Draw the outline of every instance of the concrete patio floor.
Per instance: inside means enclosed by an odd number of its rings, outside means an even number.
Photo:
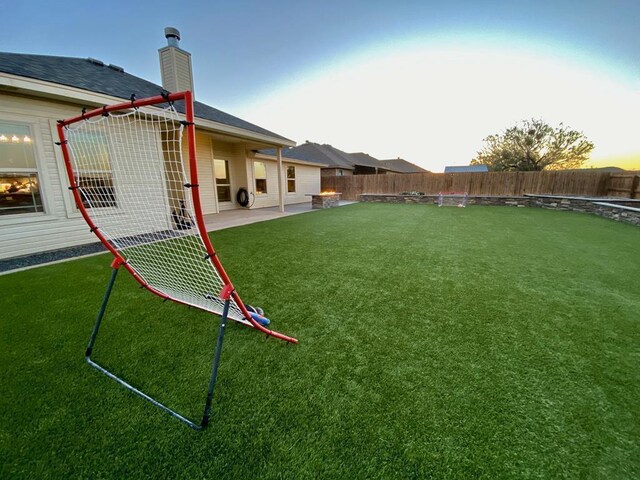
[[[281,213],[278,207],[268,207],[253,209],[238,209],[223,211],[217,214],[204,215],[204,218],[207,231],[213,231],[280,218],[287,216],[318,211],[311,208],[311,202],[289,205],[285,206],[285,212]],[[340,201],[339,207],[357,202],[344,201]]]

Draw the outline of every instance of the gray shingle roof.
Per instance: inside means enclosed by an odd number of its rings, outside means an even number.
[[[329,168],[341,168],[350,170],[354,169],[353,164],[349,154],[329,145],[323,145],[310,142],[305,143],[289,149],[283,149],[282,152],[283,157],[301,160],[325,165]],[[271,155],[275,155],[275,149],[261,150],[260,153]]]
[[[446,166],[443,173],[461,173],[482,172],[488,172],[488,168],[487,165],[468,165],[464,166]]]
[[[350,156],[355,159],[357,165],[375,168],[382,168],[386,170],[386,166],[382,164],[379,160],[365,153],[361,152],[351,153]]]
[[[126,100],[133,94],[140,98],[158,95],[162,90],[161,86],[122,71],[120,67],[111,66],[88,59],[78,58],[0,52],[0,72],[69,86],[88,91],[112,96]],[[288,139],[265,129],[202,103],[196,101],[193,106],[196,117],[289,141]],[[175,108],[182,112],[181,106],[178,102]]]
[[[429,171],[425,169],[403,159],[397,158],[399,159],[380,160],[386,167],[396,172],[403,173],[429,173]]]
[[[305,143],[289,149],[283,149],[282,153],[283,157],[297,159],[326,165],[329,168],[339,168],[353,170],[358,166],[382,169],[382,170],[397,171],[389,167],[379,160],[363,152],[353,153],[348,153],[327,144],[319,144],[307,141]],[[275,155],[275,150],[271,149],[269,150],[262,150],[261,153]]]

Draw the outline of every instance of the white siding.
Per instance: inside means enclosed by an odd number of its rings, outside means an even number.
[[[53,249],[94,242],[98,239],[90,232],[86,224],[75,209],[62,163],[62,156],[58,146],[53,143],[58,140],[55,131],[56,120],[79,114],[80,108],[56,102],[24,98],[2,93],[0,97],[0,118],[10,121],[24,122],[30,124],[34,138],[42,196],[45,210],[45,214],[32,214],[0,216],[0,258],[5,258],[30,254]]]
[[[192,72],[191,58],[189,53],[183,51],[172,47],[166,47],[159,52],[162,83],[164,88],[172,92],[178,92],[186,90],[193,91]]]
[[[288,193],[286,179],[284,184],[285,192],[285,204],[290,204],[310,202],[312,198],[306,195],[311,194],[316,194],[320,192],[320,168],[306,165],[299,165],[283,162],[283,167],[286,177],[286,170],[288,166],[295,166],[296,182],[296,193]]]
[[[311,202],[311,198],[307,194],[319,193],[321,188],[320,179],[320,167],[296,164],[283,161],[283,179],[282,184],[285,191],[284,199],[285,205],[292,204]],[[257,195],[253,208],[271,207],[279,205],[277,161],[267,159],[261,157],[257,159],[251,158],[247,158],[246,163],[250,178],[249,182],[250,186],[249,191],[254,193],[255,189],[254,161],[260,161],[265,163],[267,170],[267,189],[268,193],[265,195]],[[288,166],[295,166],[296,172],[296,193],[287,193],[286,170]]]
[[[239,162],[234,153],[233,147],[231,144],[222,142],[214,139],[211,142],[211,146],[213,153],[214,159],[229,161],[229,173],[231,185],[230,189],[231,191],[231,202],[222,202],[218,204],[219,211],[222,211],[237,208],[235,201],[235,193],[239,187],[237,185],[237,165]]]
[[[117,207],[90,209],[89,213],[95,220],[96,225],[103,226],[103,230],[112,238],[153,232],[172,228],[171,213],[164,173],[164,158],[159,148],[160,136],[158,132],[148,129],[143,129],[134,124],[135,130],[121,129],[113,129],[109,143],[112,173]]]
[[[79,114],[81,107],[54,101],[16,96],[2,93],[0,97],[0,119],[28,124],[32,130],[42,197],[45,213],[0,216],[0,259],[96,242],[97,238],[92,234],[76,208],[70,191],[60,148],[53,143],[57,141],[56,120]],[[213,171],[211,137],[197,132],[197,152],[199,180],[204,213],[215,213],[215,192]],[[130,175],[122,175],[115,169],[114,182],[118,197],[137,190],[143,184],[153,199],[137,207],[146,209],[150,203],[163,205],[159,209],[167,208],[163,190],[164,180],[162,171],[144,180],[134,178]],[[230,152],[232,147],[226,147],[225,151]],[[186,140],[183,144],[186,151]]]
[[[237,204],[236,195],[240,188],[244,188],[249,192],[253,191],[251,172],[248,168],[245,146],[242,144],[236,144],[233,149],[233,160],[230,165],[230,169],[232,193],[232,201],[233,205],[229,208],[242,208]]]
[[[218,204],[218,208],[220,211],[238,208],[235,198],[235,194],[239,188],[246,186],[246,175],[243,163],[244,156],[239,155],[238,148],[234,148],[233,144],[215,139],[204,133],[196,132],[196,158],[198,166],[198,181],[203,213],[208,214],[216,213],[217,193],[215,183],[214,159],[220,159],[229,161],[229,165],[231,181],[231,193],[232,201]],[[183,143],[183,155],[188,176],[190,175],[187,157],[188,148],[185,136]]]
[[[60,148],[53,143],[57,140],[56,123],[58,119],[71,117],[80,113],[80,106],[56,101],[18,96],[0,92],[0,119],[28,124],[32,131],[37,160],[40,185],[45,214],[0,215],[0,259],[96,242],[97,238],[93,235],[75,207],[66,176]],[[243,144],[225,142],[199,131],[196,136],[196,154],[203,211],[207,214],[216,212],[216,194],[214,178],[213,158],[228,159],[230,169],[232,202],[220,206],[220,210],[238,208],[234,197],[239,188],[244,187],[250,192],[254,192],[253,158],[248,158]],[[285,203],[289,204],[310,201],[304,194],[320,192],[320,168],[296,164],[296,194],[285,194]],[[278,197],[277,161],[261,159],[267,167],[268,194],[256,196],[253,208],[278,206]],[[154,203],[164,203],[162,189],[164,180],[161,173],[145,182],[153,188]],[[142,180],[130,178],[129,183],[118,180],[118,173],[114,172],[118,194],[125,194],[125,189],[134,189]],[[186,144],[184,140],[183,146],[187,170]],[[286,173],[287,162],[282,162]],[[286,190],[286,178],[282,185]]]
[[[203,213],[206,214],[216,213],[216,193],[214,184],[213,161],[213,153],[211,147],[210,136],[196,132],[196,160],[198,167],[198,182]],[[183,139],[183,161],[185,164],[185,168],[188,178],[190,175],[188,157],[188,147],[186,133]]]
[[[0,119],[28,123],[33,132],[38,166],[38,171],[45,214],[0,215],[0,258],[5,258],[89,243],[98,242],[75,207],[64,167],[61,151],[54,142],[58,140],[55,127],[57,119],[79,114],[79,108],[59,103],[0,95]],[[112,217],[122,235],[158,230],[158,218],[166,219],[165,228],[171,228],[163,173],[161,156],[148,157],[149,168],[140,168],[139,160],[146,157],[138,155],[134,150],[119,150],[119,156],[128,156],[130,165],[134,156],[137,165],[134,169],[124,168],[123,164],[115,163],[113,167],[114,186],[116,190],[116,198],[127,198],[128,202],[120,202]],[[155,218],[154,224],[145,225],[138,214],[142,211],[148,211],[147,219]],[[126,226],[134,223],[130,220],[135,216],[137,220],[135,228],[129,232]],[[107,213],[96,208],[96,215]],[[155,138],[149,137],[147,142],[155,142]],[[148,151],[154,151],[155,144]]]
[[[249,159],[250,164],[251,178],[252,178],[249,192],[255,192],[255,182],[254,161],[264,162],[267,172],[267,193],[265,194],[255,195],[255,200],[253,208],[258,208],[278,206],[279,202],[277,168],[277,162],[261,159]]]

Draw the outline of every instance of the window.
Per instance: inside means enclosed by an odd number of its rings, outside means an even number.
[[[267,194],[267,178],[266,165],[264,162],[256,161],[254,163],[255,185],[256,194]]]
[[[342,169],[338,169],[337,174],[339,176],[343,176],[344,174]]]
[[[287,192],[290,193],[295,193],[296,191],[296,180],[295,182],[296,175],[295,166],[288,166],[287,169]]]
[[[226,160],[222,160],[214,159],[214,168],[216,181],[217,195],[218,202],[231,202],[231,190],[229,170],[229,162]]]
[[[33,213],[44,213],[40,191],[33,138],[28,126],[4,122],[0,122],[0,216],[16,214]]]
[[[80,189],[80,194],[84,208],[101,208],[117,206],[111,166],[109,156],[109,150],[106,138],[103,133],[79,130],[69,134],[69,143],[77,170],[76,181]]]
[[[77,183],[80,189],[83,206],[86,208],[96,208],[113,207],[117,206],[116,202],[112,176],[110,172],[89,172],[77,176]]]

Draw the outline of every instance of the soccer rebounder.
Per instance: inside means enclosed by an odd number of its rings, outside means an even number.
[[[138,100],[133,94],[130,101],[102,107],[59,122],[57,128],[69,183],[77,206],[90,229],[113,255],[112,272],[86,352],[86,361],[98,370],[195,429],[203,429],[208,423],[226,323],[230,319],[287,342],[297,343],[296,339],[271,330],[262,310],[244,304],[227,275],[207,235],[201,208],[195,150],[195,131],[192,95],[188,92],[167,93]],[[164,299],[195,307],[220,316],[221,320],[202,420],[198,423],[193,422],[134,387],[92,360],[91,355],[117,273],[121,267],[126,269],[144,288]],[[183,133],[186,129],[188,158],[183,162]],[[179,113],[175,103],[182,104],[184,114]]]

